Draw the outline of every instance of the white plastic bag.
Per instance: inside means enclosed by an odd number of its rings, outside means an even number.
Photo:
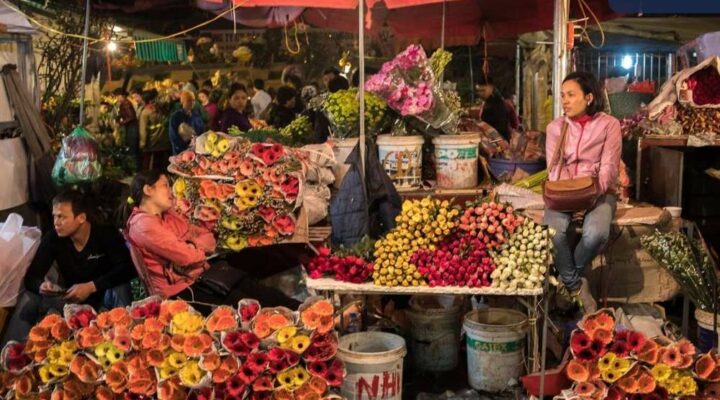
[[[19,215],[14,213],[9,215],[6,221],[0,225],[0,307],[13,307],[16,303],[25,274],[39,246],[42,234],[37,227],[22,227],[23,218]]]

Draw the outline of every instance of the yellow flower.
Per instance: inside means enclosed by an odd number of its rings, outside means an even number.
[[[299,335],[292,338],[291,343],[291,349],[297,353],[301,354],[307,349],[310,344],[310,338],[305,335]]]
[[[171,330],[173,334],[194,334],[198,332],[203,328],[204,324],[203,318],[199,315],[192,312],[186,311],[177,314],[173,317]]]
[[[294,337],[297,333],[297,328],[293,326],[287,326],[289,327],[282,328],[278,331],[277,336],[278,342],[282,344],[288,341]]]
[[[651,374],[656,381],[662,383],[668,380],[672,373],[672,369],[668,366],[664,364],[660,363],[654,366],[651,370]]]
[[[40,377],[40,379],[43,383],[47,383],[53,378],[50,372],[49,365],[44,365],[39,368],[38,373]]]
[[[110,345],[106,353],[106,357],[111,364],[113,364],[124,359],[124,352],[120,350],[115,346],[114,345]]]
[[[182,383],[188,386],[193,386],[199,384],[203,377],[204,373],[200,369],[197,360],[191,360],[180,370],[179,375]]]
[[[106,370],[113,364],[107,358],[103,356],[104,357],[98,357],[98,361],[104,370]]]
[[[615,372],[621,375],[625,374],[630,368],[631,364],[629,360],[624,358],[616,358],[613,362],[610,369]]]
[[[295,377],[292,369],[282,372],[277,375],[277,379],[280,385],[285,388],[292,391],[295,387]]]
[[[95,356],[98,358],[105,358],[110,350],[111,343],[107,342],[104,342],[95,347],[94,352]]]
[[[685,376],[680,379],[679,384],[681,388],[680,390],[683,395],[695,395],[697,390],[697,384],[695,380],[690,376]]]
[[[62,357],[62,353],[61,349],[57,346],[53,346],[49,349],[48,350],[47,355],[47,359],[51,362],[55,362],[58,360]]]
[[[77,342],[68,340],[61,343],[60,347],[62,351],[73,353],[78,350],[77,349]]]
[[[176,197],[181,198],[183,197],[186,189],[186,182],[184,178],[180,178],[176,179],[173,185],[173,191]]]
[[[292,372],[294,383],[297,387],[301,386],[309,379],[309,375],[305,369],[300,367],[298,367],[291,370]]]
[[[619,373],[611,369],[612,370],[607,370],[602,372],[601,374],[602,380],[603,380],[609,383],[613,383],[622,377],[622,374]]]
[[[168,365],[164,365],[157,369],[160,377],[160,379],[167,379],[174,375],[177,371],[173,368]]]
[[[175,369],[179,369],[184,367],[186,364],[188,360],[186,355],[182,353],[174,352],[168,356],[167,361],[168,365]]]
[[[49,367],[49,373],[55,377],[62,377],[68,374],[69,372],[68,368],[64,366],[56,364],[50,364]]]

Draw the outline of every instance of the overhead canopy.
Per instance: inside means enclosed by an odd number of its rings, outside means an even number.
[[[36,32],[28,20],[22,15],[9,8],[0,2],[0,25],[10,33],[27,34],[32,34]]]

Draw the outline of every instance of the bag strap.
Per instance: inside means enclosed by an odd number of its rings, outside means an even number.
[[[567,135],[567,132],[569,125],[566,120],[565,122],[564,120],[561,130],[560,140],[551,160],[548,170],[548,172],[552,171],[556,164],[560,161],[560,170],[564,167],[565,162],[564,157],[564,148]]]

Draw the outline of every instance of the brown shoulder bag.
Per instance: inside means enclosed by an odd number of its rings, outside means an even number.
[[[545,205],[548,209],[561,212],[572,212],[588,210],[592,208],[595,204],[600,195],[600,190],[598,182],[598,177],[584,177],[572,179],[563,179],[555,181],[545,181],[543,189],[543,197]],[[548,171],[552,171],[555,165],[559,162],[559,169],[561,174],[565,165],[564,150],[567,135],[568,123],[564,122],[562,127],[560,140],[552,159],[548,167]]]

